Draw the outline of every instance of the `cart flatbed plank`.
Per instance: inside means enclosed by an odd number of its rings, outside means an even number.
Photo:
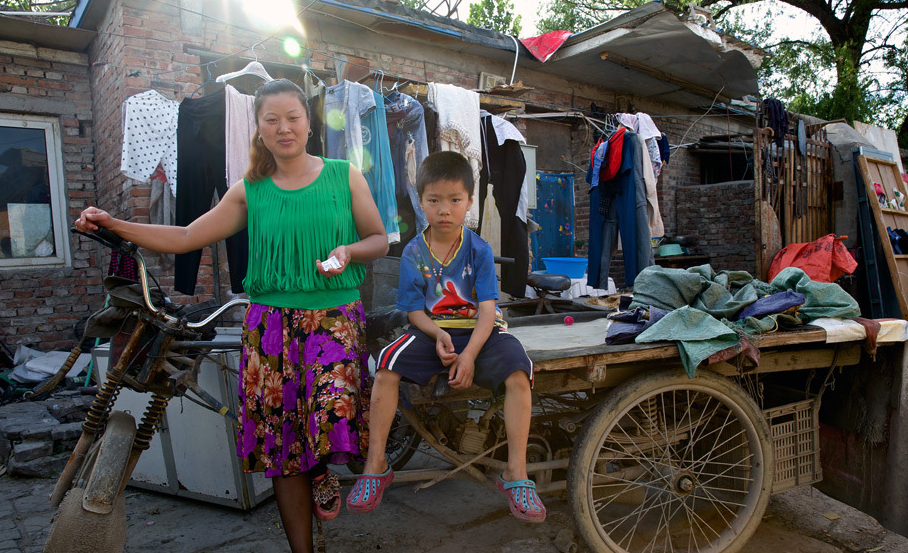
[[[669,341],[644,344],[607,345],[604,341],[610,321],[603,318],[569,325],[559,324],[550,324],[535,326],[523,326],[510,329],[511,333],[520,340],[538,370],[555,370],[590,366],[590,362],[598,364],[616,364],[642,361],[671,359],[679,357],[677,346]],[[816,327],[805,327],[801,329],[771,333],[752,338],[752,342],[756,347],[765,348],[806,344],[825,343],[826,331]],[[586,358],[591,356],[596,356],[591,360]]]

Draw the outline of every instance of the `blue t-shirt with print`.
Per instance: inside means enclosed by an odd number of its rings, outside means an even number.
[[[424,234],[418,235],[407,244],[401,256],[397,308],[409,312],[423,310],[441,327],[453,327],[470,328],[475,327],[480,301],[498,300],[498,283],[494,265],[494,258],[491,246],[470,230],[462,227],[462,240],[452,258],[442,267],[441,260],[432,255]],[[501,314],[496,305],[496,325],[503,325]]]

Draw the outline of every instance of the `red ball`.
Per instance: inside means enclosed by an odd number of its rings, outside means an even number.
[[[573,317],[571,316],[566,316],[564,319],[564,324],[567,325],[572,325],[574,321]]]

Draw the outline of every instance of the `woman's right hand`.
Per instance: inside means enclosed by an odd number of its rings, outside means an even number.
[[[109,228],[115,220],[105,211],[95,207],[88,207],[81,213],[79,218],[75,221],[74,225],[76,229],[82,232],[92,232],[96,230],[100,227]]]

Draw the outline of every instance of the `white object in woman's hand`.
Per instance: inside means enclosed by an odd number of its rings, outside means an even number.
[[[327,260],[323,261],[317,260],[317,267],[320,273],[326,277],[331,277],[343,273],[350,260],[350,254],[345,245],[341,245],[331,251]]]

